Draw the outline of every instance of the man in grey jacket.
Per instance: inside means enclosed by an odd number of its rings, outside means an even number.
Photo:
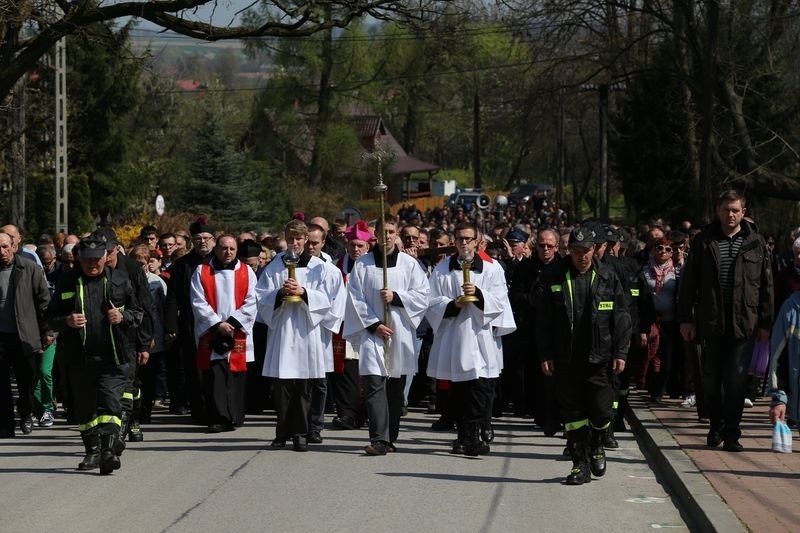
[[[19,396],[17,407],[20,418],[20,428],[23,434],[31,433],[33,425],[32,411],[33,405],[33,380],[35,372],[35,354],[43,351],[53,340],[53,335],[48,326],[45,315],[50,300],[50,296],[43,270],[31,261],[17,254],[12,237],[4,232],[0,232],[0,438],[14,437],[14,417],[10,370],[14,368]]]

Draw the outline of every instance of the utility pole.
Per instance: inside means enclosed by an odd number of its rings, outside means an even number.
[[[480,98],[477,90],[474,94],[473,111],[473,154],[474,176],[474,187],[478,189],[482,188],[482,181],[480,167],[481,163],[480,158],[481,151],[480,130]]]
[[[558,134],[557,160],[556,191],[556,203],[559,208],[562,208],[563,192],[566,178],[565,163],[566,165],[565,147],[564,100],[565,89],[562,81],[559,96],[559,111]]]
[[[55,227],[56,232],[68,232],[68,187],[67,164],[67,99],[66,76],[66,38],[62,38],[56,43],[55,50],[55,140],[56,144],[55,151],[55,210],[56,214]]]
[[[25,89],[26,79],[24,75],[15,84],[12,96],[12,114],[11,135],[13,140],[11,144],[10,172],[11,182],[11,221],[24,233],[25,227],[26,158],[25,113]]]
[[[609,91],[624,90],[624,84],[609,84],[605,83],[597,85],[591,84],[584,85],[584,90],[597,91],[599,98],[599,151],[600,165],[598,176],[597,184],[599,211],[598,215],[601,221],[609,221],[610,189],[608,175],[608,119]]]
[[[598,191],[600,210],[599,216],[601,221],[609,222],[609,198],[608,175],[608,143],[607,139],[608,133],[608,94],[609,88],[608,84],[602,84],[598,86],[599,104],[599,138],[600,162]]]

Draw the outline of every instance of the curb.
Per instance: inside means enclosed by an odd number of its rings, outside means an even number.
[[[747,528],[719,495],[707,479],[656,416],[639,401],[635,396],[631,395],[627,419],[636,438],[650,465],[654,468],[670,490],[671,494],[678,502],[680,507],[686,514],[690,522],[690,531],[715,532],[748,532]]]

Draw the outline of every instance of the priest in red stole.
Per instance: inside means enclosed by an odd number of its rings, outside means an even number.
[[[255,286],[257,281],[253,270],[237,258],[237,243],[234,237],[226,234],[218,239],[212,253],[194,272],[191,282],[191,293],[195,323],[195,337],[198,348],[196,361],[198,370],[202,372],[209,433],[231,431],[244,422],[245,402],[246,363],[254,360],[252,333],[256,312]]]

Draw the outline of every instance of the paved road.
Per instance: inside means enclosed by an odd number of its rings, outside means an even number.
[[[210,435],[169,415],[154,416],[154,423],[145,427],[146,442],[132,444],[122,457],[123,468],[110,477],[74,470],[83,453],[77,431],[61,420],[52,428],[35,429],[33,435],[0,441],[0,522],[4,531],[142,531],[196,532],[201,531],[489,531],[506,532],[621,531],[631,532],[665,528],[687,529],[682,517],[646,463],[630,433],[621,438],[621,449],[610,454],[608,475],[578,488],[561,484],[571,464],[557,459],[566,441],[543,437],[528,420],[507,417],[496,424],[497,437],[490,456],[475,459],[447,454],[452,435],[427,431],[433,417],[415,411],[403,420],[398,453],[380,457],[366,457],[361,451],[367,440],[366,431],[325,431],[325,442],[306,454],[268,448],[275,429],[273,416],[250,417],[246,426],[234,432]]]

